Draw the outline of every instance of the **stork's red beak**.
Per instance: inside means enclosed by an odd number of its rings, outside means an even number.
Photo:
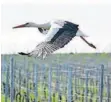
[[[21,24],[23,25],[19,25],[12,28],[14,29],[17,28],[21,28],[25,27],[26,24]]]

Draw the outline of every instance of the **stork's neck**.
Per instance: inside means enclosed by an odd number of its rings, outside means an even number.
[[[50,29],[51,25],[50,23],[47,23],[43,24],[36,24],[32,27],[42,28],[46,29]]]

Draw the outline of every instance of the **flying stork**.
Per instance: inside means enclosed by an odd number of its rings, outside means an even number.
[[[93,45],[94,44],[88,42],[84,37],[87,37],[87,35],[85,35],[78,27],[80,26],[77,24],[75,24],[71,22],[62,20],[53,20],[53,21],[43,24],[36,24],[32,22],[30,22],[17,26],[13,27],[13,29],[17,28],[32,27],[38,28],[38,29],[41,33],[46,35],[46,37],[45,41],[44,41],[37,45],[35,49],[31,52],[27,53],[21,52],[18,54],[24,55],[36,57],[42,56],[44,58],[48,55],[49,55],[55,51],[61,48],[62,48],[72,40],[72,38],[75,38],[73,37],[78,36],[83,40],[91,47],[95,49],[97,48]]]

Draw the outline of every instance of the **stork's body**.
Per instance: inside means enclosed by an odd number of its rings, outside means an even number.
[[[37,45],[35,49],[32,52],[28,53],[23,53],[23,52],[19,54],[25,55],[37,57],[38,56],[42,56],[44,58],[48,55],[52,53],[57,50],[57,49],[62,48],[72,40],[72,38],[76,37],[74,36],[79,36],[90,46],[94,48],[97,48],[94,45],[86,41],[83,37],[86,37],[86,35],[81,32],[78,27],[79,27],[79,25],[72,23],[68,21],[58,20],[54,20],[56,21],[52,21],[44,24],[40,24],[30,23],[32,22],[28,23],[18,26],[17,26],[13,28],[29,27],[37,27],[40,32],[44,34],[46,34],[46,38],[45,41],[44,41]]]

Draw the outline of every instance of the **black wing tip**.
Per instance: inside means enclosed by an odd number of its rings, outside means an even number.
[[[31,56],[30,55],[30,53],[19,52],[18,54],[23,55]]]

